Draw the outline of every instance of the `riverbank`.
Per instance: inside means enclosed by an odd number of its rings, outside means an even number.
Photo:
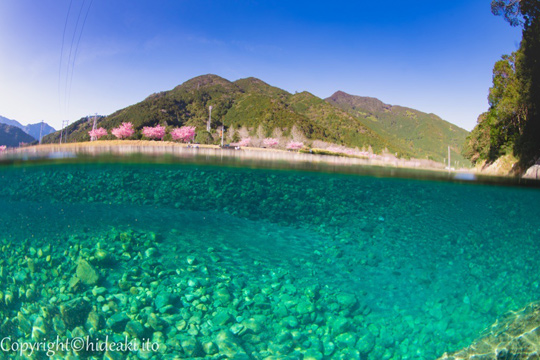
[[[39,155],[62,152],[73,152],[77,154],[86,154],[90,155],[107,154],[124,155],[129,154],[162,155],[182,156],[195,154],[201,156],[222,157],[268,161],[276,161],[318,163],[331,165],[356,166],[373,166],[440,171],[445,171],[444,165],[434,161],[423,159],[399,159],[389,154],[381,155],[373,155],[369,157],[324,155],[314,153],[306,153],[276,149],[245,147],[238,150],[234,148],[224,148],[214,145],[189,145],[172,142],[136,140],[116,140],[112,141],[101,141],[61,144],[46,144],[14,149],[10,150],[7,154],[22,154]],[[467,169],[460,169],[460,171],[467,171]]]

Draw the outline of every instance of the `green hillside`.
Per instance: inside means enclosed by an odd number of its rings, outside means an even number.
[[[386,120],[386,113],[375,114],[385,121],[378,123],[362,113],[353,113],[337,100],[334,105],[307,92],[291,94],[255,78],[242,79],[232,82],[215,75],[204,75],[192,79],[168,91],[153,94],[137,104],[124,108],[98,120],[98,125],[110,130],[124,122],[132,122],[137,131],[146,126],[153,126],[160,124],[170,128],[187,125],[196,126],[198,134],[196,140],[202,142],[216,142],[218,137],[217,129],[224,125],[229,134],[236,132],[235,138],[239,138],[238,129],[254,138],[273,136],[277,133],[284,139],[303,138],[308,145],[315,139],[350,147],[367,148],[371,146],[376,153],[381,153],[386,149],[401,156],[430,156],[437,161],[445,158],[436,151],[421,153],[407,139],[396,141],[400,134],[381,130],[381,126]],[[93,122],[83,118],[67,127],[69,142],[90,140],[88,133]],[[426,121],[414,129],[438,135],[430,126],[435,126]],[[394,118],[388,122],[399,122],[404,108],[394,107]],[[206,126],[209,115],[209,106],[212,106],[212,125],[211,134],[206,133]],[[57,142],[59,138],[59,131],[44,138],[44,142]],[[427,116],[434,121],[444,122],[433,115]],[[444,141],[445,137],[441,136],[434,141]],[[422,113],[408,108],[420,117]],[[134,136],[141,138],[140,132]]]
[[[453,167],[457,160],[460,165],[471,165],[461,154],[461,148],[468,134],[467,131],[448,122],[435,115],[404,107],[388,105],[374,98],[355,96],[339,91],[326,99],[327,102],[340,108],[357,118],[367,123],[369,127],[375,131],[382,137],[390,140],[397,145],[403,148],[414,156],[420,158],[428,157],[437,161],[443,161],[448,155],[448,146],[450,146]]]
[[[15,126],[8,125],[6,124],[0,123],[0,145],[5,145],[9,147],[18,147],[20,143],[32,143],[36,141],[35,139],[26,133],[21,129]]]

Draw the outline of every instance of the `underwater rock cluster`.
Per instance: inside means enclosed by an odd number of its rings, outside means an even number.
[[[196,166],[102,165],[76,165],[11,168],[0,175],[0,336],[22,341],[54,340],[88,336],[89,341],[129,341],[139,345],[156,344],[156,351],[57,351],[56,358],[77,357],[115,359],[292,359],[429,360],[472,343],[482,329],[510,309],[517,309],[540,296],[536,277],[539,229],[535,222],[540,215],[536,193],[518,190],[365,177]],[[47,358],[41,351],[39,356],[25,352],[24,357]]]
[[[365,326],[370,309],[351,293],[336,293],[313,282],[306,283],[282,269],[268,269],[256,278],[254,274],[232,273],[226,264],[227,260],[218,248],[195,249],[183,240],[164,246],[155,233],[113,230],[98,236],[73,235],[63,243],[38,247],[29,242],[20,245],[2,241],[0,309],[1,318],[0,337],[20,342],[53,341],[58,337],[64,339],[82,338],[97,343],[110,339],[118,342],[153,343],[157,351],[122,352],[55,349],[54,359],[67,358],[71,356],[113,359],[187,358],[232,359],[361,359],[373,352],[381,359],[386,350],[377,343],[378,329]],[[160,256],[163,251],[176,254],[165,264]],[[22,354],[29,358],[39,358],[44,353],[27,351]]]

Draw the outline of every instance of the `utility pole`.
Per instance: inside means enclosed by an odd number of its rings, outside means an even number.
[[[211,128],[211,118],[212,106],[209,106],[209,117],[207,125],[207,131],[210,132]]]
[[[451,161],[450,146],[448,146],[448,168],[450,172],[451,169]]]
[[[93,124],[92,131],[95,131],[96,130],[97,120],[97,113],[95,113],[93,120]],[[95,141],[97,137],[93,136],[91,137],[91,141]]]
[[[223,124],[222,126],[221,131],[221,147],[225,146],[224,145],[224,133],[225,129]]]
[[[64,131],[64,128],[66,128],[66,132],[64,136],[64,140],[67,144],[67,127],[69,123],[69,120],[62,120],[62,126],[60,138],[60,144],[62,144],[62,139]]]

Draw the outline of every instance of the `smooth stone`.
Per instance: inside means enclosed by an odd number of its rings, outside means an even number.
[[[88,317],[86,323],[89,328],[96,330],[96,331],[101,329],[102,328],[103,320],[102,316],[100,315],[95,311],[91,311],[88,315]]]
[[[105,294],[107,291],[108,290],[104,287],[94,287],[96,288],[92,289],[92,294],[95,296],[97,296]]]
[[[163,330],[164,324],[163,325],[163,320],[156,315],[155,313],[151,313],[148,317],[147,322],[149,326],[153,329],[157,331],[159,331]]]
[[[95,269],[85,260],[81,259],[78,264],[76,271],[76,276],[83,284],[88,285],[94,285],[99,281],[99,276]]]
[[[350,347],[350,348],[354,348],[357,340],[357,336],[351,333],[343,333],[335,338],[335,342],[338,347],[342,349]]]
[[[230,331],[222,331],[216,335],[215,343],[218,347],[220,353],[223,353],[226,357],[230,359],[241,360],[248,360],[249,358],[245,351],[241,346],[238,341]]]
[[[373,349],[375,345],[375,341],[376,339],[374,335],[367,329],[362,329],[359,331],[360,337],[358,341],[357,340],[356,349],[362,354],[366,355],[370,353]]]
[[[156,296],[154,302],[156,309],[158,309],[158,310],[165,306],[170,304],[171,302],[172,297],[170,293],[164,292],[162,292]]]
[[[124,330],[126,325],[129,321],[130,319],[126,314],[125,312],[121,312],[113,315],[107,319],[106,323],[108,328],[109,328],[116,332],[120,332]]]
[[[311,313],[315,311],[315,308],[313,304],[308,302],[304,302],[306,301],[302,302],[301,302],[297,305],[296,310],[299,313],[297,314],[303,315]]]
[[[218,353],[219,351],[217,345],[212,342],[204,342],[202,346],[204,353],[208,355],[213,355]]]
[[[244,326],[240,324],[236,323],[238,324],[233,324],[230,328],[231,333],[236,335],[240,333],[244,328]]]
[[[227,324],[232,320],[232,317],[227,310],[222,310],[216,314],[212,320],[213,324],[217,325],[218,326],[223,326]]]
[[[260,322],[253,318],[252,318],[245,320],[241,323],[247,331],[248,331],[255,334],[259,334],[263,331],[264,327],[263,323]]]
[[[127,323],[125,327],[125,331],[132,336],[140,339],[144,337],[146,330],[142,324],[139,321],[133,320]]]
[[[214,293],[214,297],[218,300],[224,305],[228,305],[230,303],[231,297],[230,293],[229,292],[226,288],[218,288]]]
[[[192,337],[187,337],[183,339],[182,338],[181,345],[183,350],[185,354],[191,357],[196,357],[203,354],[200,354],[201,350],[200,344],[196,338]]]
[[[326,338],[323,342],[323,354],[328,357],[332,355],[334,353],[335,349],[335,344],[328,338]]]
[[[290,329],[294,329],[298,327],[299,323],[296,317],[292,316],[290,316],[283,319],[283,321],[284,325]]]
[[[347,331],[348,330],[350,325],[350,321],[346,318],[342,317],[336,317],[331,322],[330,327],[334,335],[338,335],[343,333]]]
[[[337,303],[338,302],[343,308],[347,309],[352,308],[355,304],[356,306],[357,301],[356,297],[354,295],[345,293],[341,293],[336,296]]]
[[[322,360],[323,358],[323,354],[320,352],[316,350],[312,349],[308,349],[304,354],[303,360]]]

